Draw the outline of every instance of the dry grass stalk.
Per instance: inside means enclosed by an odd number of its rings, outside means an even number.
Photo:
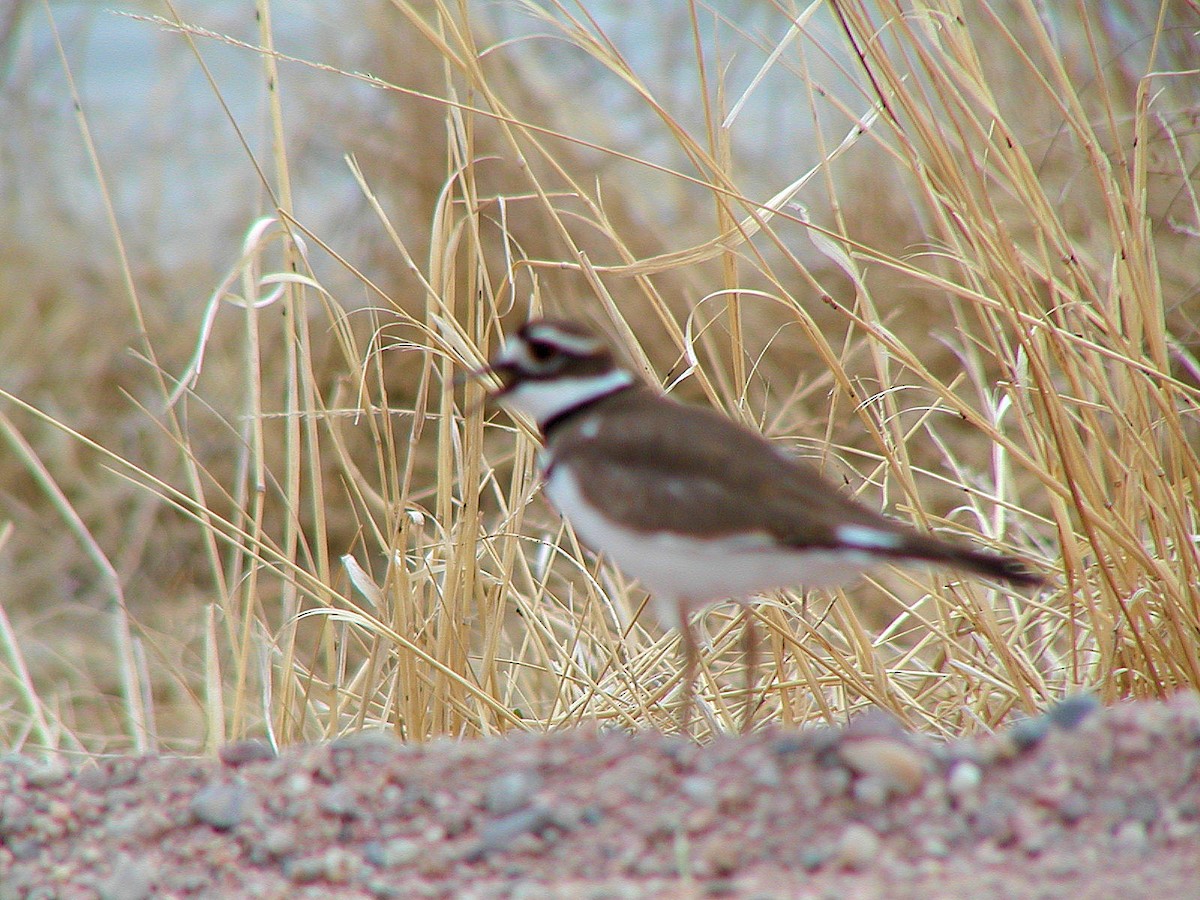
[[[813,169],[763,199],[741,189],[734,129],[745,99],[721,82],[721,50],[703,46],[696,80],[704,89],[698,132],[639,76],[593,21],[529,7],[592,64],[632,90],[680,163],[676,168],[577,134],[577,110],[547,120],[458,4],[397,2],[373,11],[379,34],[417,35],[442,75],[417,90],[379,75],[370,80],[443,125],[446,142],[422,161],[442,174],[423,236],[393,215],[387,178],[351,159],[368,210],[402,276],[386,284],[296,214],[284,117],[289,76],[264,15],[257,41],[271,96],[270,216],[251,229],[241,261],[213,297],[213,320],[201,339],[225,374],[224,393],[187,373],[161,421],[161,440],[182,460],[175,479],[110,450],[106,462],[189,522],[204,570],[180,615],[192,618],[203,650],[192,670],[151,653],[147,680],[180,684],[200,717],[204,746],[263,731],[282,743],[382,725],[411,739],[567,727],[592,718],[617,727],[672,727],[682,693],[676,639],[643,622],[641,592],[587,554],[537,496],[531,435],[483,405],[484,385],[456,380],[485,360],[506,327],[538,311],[590,317],[623,341],[639,368],[795,444],[897,515],[1038,561],[1062,581],[1034,597],[928,572],[891,573],[837,598],[783,594],[761,604],[766,719],[797,726],[878,704],[916,727],[948,734],[989,727],[1076,689],[1095,688],[1108,700],[1199,687],[1198,368],[1167,296],[1181,288],[1175,258],[1193,247],[1200,207],[1186,187],[1198,144],[1171,119],[1189,75],[1165,72],[1131,80],[1101,63],[1120,42],[1088,18],[1069,21],[1085,52],[1070,54],[1024,5],[982,4],[964,21],[952,5],[835,3],[836,23],[852,52],[836,87],[813,76],[812,9],[764,49],[763,77],[784,74],[813,112]],[[743,682],[734,607],[708,613],[699,705],[711,731],[736,728]],[[638,227],[631,210],[653,219],[649,197],[593,179],[588,160],[600,157],[702,193],[712,211],[661,240]],[[2,619],[6,659],[29,720],[7,738],[96,748],[121,739],[74,733],[23,663],[15,627]],[[327,253],[361,284],[371,308],[349,310],[311,260]],[[128,650],[126,703],[140,702],[135,650]],[[155,728],[142,706],[142,721],[113,728],[135,742]],[[828,216],[794,205],[823,183]],[[1177,184],[1179,201],[1162,202],[1154,179]],[[146,325],[146,358],[165,358]],[[29,450],[30,471],[50,468]],[[491,156],[523,163],[505,172]]]

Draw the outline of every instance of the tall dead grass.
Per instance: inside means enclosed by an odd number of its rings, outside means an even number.
[[[585,317],[623,344],[631,364],[680,395],[717,405],[819,463],[867,502],[929,528],[1030,559],[1054,580],[1032,596],[934,571],[891,572],[842,593],[765,597],[755,616],[767,636],[758,719],[800,726],[877,704],[916,727],[949,735],[989,727],[1082,688],[1111,700],[1200,687],[1198,383],[1194,265],[1200,210],[1191,179],[1200,149],[1190,123],[1200,78],[1187,68],[1186,14],[1165,4],[1135,47],[1084,8],[1046,22],[1026,3],[834,3],[780,11],[772,43],[745,33],[762,66],[749,83],[724,82],[728,53],[693,6],[695,107],[668,102],[591,19],[548,4],[522,7],[599,82],[612,78],[658,143],[653,156],[625,142],[601,105],[573,103],[571,85],[545,86],[538,40],[495,43],[459,4],[394,2],[344,24],[375,35],[368,60],[296,60],[273,48],[272,4],[262,4],[258,39],[237,45],[258,56],[271,85],[272,155],[259,160],[269,212],[248,230],[241,257],[190,329],[194,354],[167,340],[126,261],[126,291],[157,381],[127,409],[156,426],[153,453],[81,432],[51,404],[9,389],[3,428],[34,505],[68,525],[106,580],[106,615],[115,638],[91,635],[120,678],[64,692],[31,660],[52,634],[29,617],[0,619],[11,745],[90,749],[213,746],[252,733],[283,743],[381,725],[411,739],[565,727],[593,719],[614,727],[674,727],[682,695],[677,637],[639,615],[645,595],[583,549],[538,495],[532,432],[484,405],[485,384],[459,376],[482,365],[506,328],[540,312]],[[143,622],[91,517],[57,483],[52,443],[65,442],[125,480],[149,530],[167,521],[187,578],[165,616]],[[357,225],[377,241],[354,245],[299,215],[284,108],[299,65],[343,85],[327,121],[345,141],[363,199]],[[738,117],[766,87],[812,120],[803,164],[743,177]],[[712,732],[734,727],[744,686],[736,615],[723,607],[706,614],[700,711]],[[366,83],[402,112],[400,124],[366,127],[347,99]],[[646,186],[684,191],[686,219],[657,229],[656,192]],[[233,42],[182,22],[180,47]],[[358,286],[354,298],[331,287],[329,259]],[[9,514],[1,543],[33,521]],[[406,206],[416,180],[437,189]],[[776,185],[760,195],[742,187],[754,179]]]

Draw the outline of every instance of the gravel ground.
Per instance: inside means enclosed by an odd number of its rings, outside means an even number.
[[[1090,698],[1074,698],[995,737],[948,743],[905,734],[882,715],[863,715],[844,729],[772,730],[698,746],[677,737],[588,731],[406,746],[378,732],[275,754],[255,742],[231,745],[214,761],[159,756],[107,758],[76,768],[10,756],[0,759],[0,898],[288,897],[587,898],[594,900],[685,897],[826,898],[1200,897],[1200,698],[1184,693],[1165,703],[1131,703],[1102,711]]]

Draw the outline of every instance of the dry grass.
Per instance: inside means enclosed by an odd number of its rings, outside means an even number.
[[[839,3],[756,17],[738,50],[762,76],[733,82],[728,37],[739,29],[680,4],[698,53],[674,47],[673,71],[691,91],[648,83],[594,22],[546,4],[524,8],[592,80],[537,90],[539,39],[493,44],[455,3],[366,4],[339,27],[374,36],[347,52],[299,62],[274,50],[270,16],[240,45],[193,27],[171,36],[179,53],[230,45],[256,57],[271,84],[261,221],[248,228],[242,258],[183,329],[134,255],[85,246],[109,266],[100,286],[127,304],[123,330],[82,315],[40,250],[2,273],[9,293],[36,299],[3,329],[7,501],[0,510],[7,615],[0,617],[0,689],[6,746],[91,750],[212,747],[249,733],[286,743],[383,725],[410,739],[566,727],[591,718],[619,727],[674,727],[681,698],[677,639],[638,614],[645,595],[583,551],[538,494],[531,432],[483,405],[484,385],[458,377],[483,362],[507,327],[539,312],[586,317],[624,344],[632,362],[682,396],[718,405],[823,466],[869,502],[922,525],[1028,558],[1055,578],[1031,596],[937,572],[891,572],[837,596],[780,594],[756,609],[766,643],[759,720],[798,725],[877,705],[929,732],[968,733],[1085,687],[1110,700],[1200,688],[1200,560],[1196,266],[1200,208],[1191,178],[1200,156],[1194,121],[1200,77],[1183,67],[1196,48],[1189,14],[1166,5],[1132,43],[1081,7],[1061,13],[1051,32],[1024,2],[978,4],[965,19],[951,3]],[[290,84],[316,74],[335,97],[304,106],[346,150],[362,196],[354,239],[312,226],[293,187],[300,148],[284,117]],[[707,615],[701,706],[706,729],[734,728],[743,685],[736,612],[721,606]],[[760,157],[765,134],[738,131],[760,94],[809,119],[810,145]],[[641,133],[632,141],[595,99],[618,88]],[[396,109],[394,127],[359,108],[363,83],[377,87],[370,109]],[[141,359],[100,376],[124,345]],[[123,237],[117,217],[87,225]],[[113,188],[105,163],[92,155],[97,180]]]

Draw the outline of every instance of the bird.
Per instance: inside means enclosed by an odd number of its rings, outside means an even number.
[[[937,537],[890,518],[849,497],[811,465],[786,453],[755,431],[712,408],[685,404],[663,394],[618,363],[613,348],[587,326],[574,320],[538,318],[527,322],[504,341],[483,370],[496,380],[489,396],[509,412],[525,415],[537,425],[541,439],[539,462],[544,493],[586,546],[641,583],[661,627],[679,629],[685,660],[683,678],[685,697],[681,730],[688,734],[699,649],[690,621],[694,613],[729,599],[742,604],[747,645],[747,679],[753,679],[750,599],[766,592],[793,587],[828,588],[845,585],[880,565],[921,563],[943,565],[1023,586],[1039,585],[1046,579],[1020,560]],[[742,730],[751,728],[753,680],[747,691]]]

